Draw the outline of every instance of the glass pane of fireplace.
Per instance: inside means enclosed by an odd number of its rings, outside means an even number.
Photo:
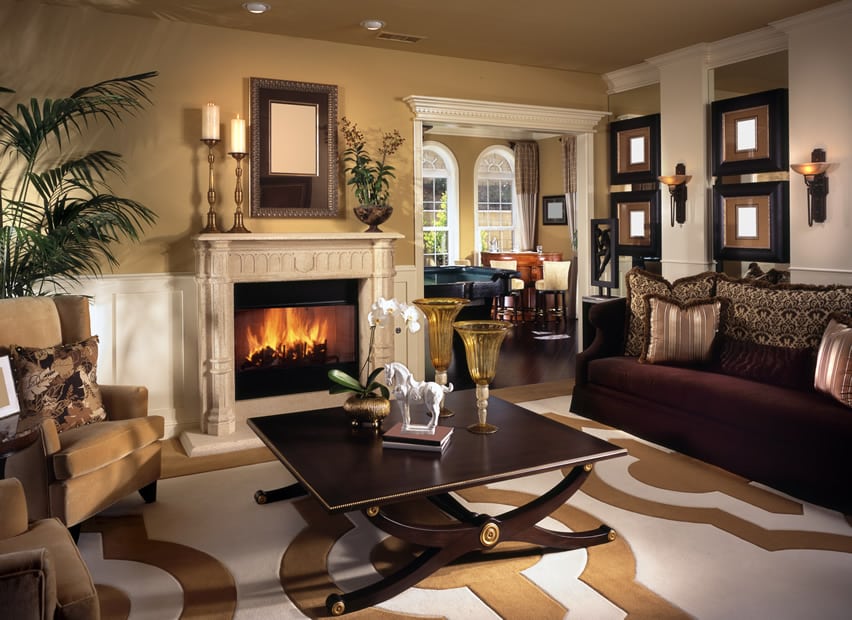
[[[335,367],[356,376],[358,355],[357,296],[354,286],[345,285],[338,281],[330,281],[327,286],[296,286],[292,283],[242,283],[235,287],[234,335],[235,395],[237,400],[301,393],[328,389],[327,371]]]

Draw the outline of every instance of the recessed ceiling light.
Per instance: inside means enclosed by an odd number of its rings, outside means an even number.
[[[368,30],[373,31],[379,30],[383,28],[385,24],[382,20],[376,19],[365,19],[359,24],[363,27]]]
[[[262,2],[246,2],[242,4],[244,9],[253,14],[261,14],[267,12],[271,8],[269,4]]]

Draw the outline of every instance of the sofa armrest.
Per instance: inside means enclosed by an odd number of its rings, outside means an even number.
[[[148,416],[148,387],[140,386],[114,385],[100,385],[101,394],[104,407],[110,420],[124,420]]]
[[[55,573],[49,552],[45,547],[0,554],[0,609],[7,611],[30,612],[25,616],[47,620],[52,619],[57,605],[57,590]]]
[[[0,540],[11,538],[27,531],[28,523],[28,513],[25,495],[21,482],[16,478],[0,479]]]
[[[625,321],[627,305],[626,298],[622,297],[595,304],[590,307],[588,317],[589,323],[596,328],[595,337],[589,347],[578,353],[576,361],[576,384],[583,385],[587,382],[587,364],[594,359],[624,354]]]

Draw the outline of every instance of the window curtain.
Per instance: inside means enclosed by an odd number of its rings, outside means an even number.
[[[518,142],[513,145],[515,161],[515,182],[518,205],[518,245],[521,250],[529,250],[535,247],[535,239],[539,182],[539,161],[538,144],[534,142]]]
[[[577,212],[577,155],[576,136],[570,135],[564,135],[561,139],[563,172],[563,189],[566,200],[568,231],[571,237],[572,261],[569,273],[569,289],[567,297],[567,304],[566,313],[569,318],[577,318],[576,298],[578,261],[577,250],[578,233]]]

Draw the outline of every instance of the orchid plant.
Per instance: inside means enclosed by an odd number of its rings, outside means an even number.
[[[334,394],[351,392],[362,398],[370,396],[381,396],[389,399],[390,392],[387,386],[376,379],[383,370],[383,366],[379,366],[369,371],[373,364],[375,339],[375,331],[395,322],[397,317],[401,317],[407,330],[411,333],[415,333],[420,330],[424,316],[421,310],[415,306],[393,299],[387,299],[380,297],[371,307],[368,317],[368,322],[370,329],[370,336],[368,353],[357,378],[338,369],[328,370],[328,377],[332,384],[328,392]],[[367,378],[364,383],[360,383],[360,377],[368,370]]]

